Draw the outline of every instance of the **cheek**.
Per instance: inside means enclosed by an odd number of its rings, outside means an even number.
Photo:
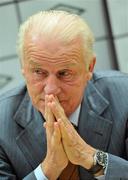
[[[85,78],[81,77],[74,82],[74,83],[72,82],[69,86],[69,83],[66,87],[65,90],[67,93],[68,98],[69,96],[69,100],[72,105],[79,104],[81,102],[84,92],[85,89],[87,85],[87,80]]]
[[[73,92],[79,92],[83,91],[83,90],[86,86],[87,82],[86,78],[82,76],[82,77],[79,78],[75,81],[69,83],[65,85],[65,89],[71,94]]]
[[[70,106],[76,105],[75,104],[80,102],[82,97],[83,97],[84,90],[86,85],[85,84],[81,84],[79,81],[79,83],[75,83],[71,85],[73,86],[64,86],[66,87],[64,92],[65,96],[67,96],[69,101]]]
[[[27,82],[27,84],[28,90],[31,96],[33,97],[34,96],[38,96],[42,93],[43,89],[43,87],[42,82],[37,82],[39,83],[35,82],[37,83],[29,82]]]
[[[38,83],[40,82],[34,84],[28,83],[27,82],[27,87],[29,95],[32,101],[32,103],[40,112],[44,114],[44,102],[45,101],[41,100],[43,96],[42,93],[43,95],[43,87],[42,83]]]

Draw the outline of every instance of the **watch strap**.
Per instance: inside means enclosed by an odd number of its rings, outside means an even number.
[[[103,170],[103,167],[101,165],[97,164],[93,166],[88,170],[89,173],[94,174],[98,173],[102,168]]]

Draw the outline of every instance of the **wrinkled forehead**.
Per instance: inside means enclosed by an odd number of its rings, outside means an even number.
[[[57,54],[58,55],[60,55],[64,53],[68,55],[69,54],[74,52],[78,52],[79,54],[83,55],[84,51],[83,46],[83,44],[80,38],[78,38],[78,37],[70,42],[66,42],[59,39],[57,39],[50,37],[44,37],[43,35],[39,34],[35,34],[31,35],[31,34],[25,37],[24,50],[25,54],[27,54],[33,51],[34,52],[42,52],[42,54],[45,50],[45,54],[47,52],[53,56]]]

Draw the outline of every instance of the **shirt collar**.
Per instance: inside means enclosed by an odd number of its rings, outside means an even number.
[[[75,111],[75,112],[72,113],[69,118],[70,122],[77,127],[78,127],[79,114],[80,112],[81,104],[80,104]]]

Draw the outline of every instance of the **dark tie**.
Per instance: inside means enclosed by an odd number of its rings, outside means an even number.
[[[69,162],[67,166],[62,172],[59,178],[57,179],[62,180],[79,180],[78,166],[73,164],[70,162]]]

